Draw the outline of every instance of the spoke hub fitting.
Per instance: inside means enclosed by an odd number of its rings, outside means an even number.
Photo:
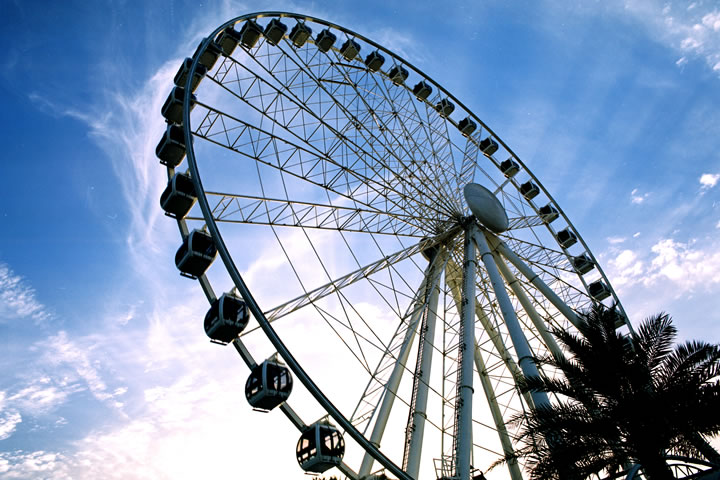
[[[495,195],[488,189],[476,183],[469,183],[464,188],[464,196],[467,204],[472,213],[480,224],[495,233],[502,233],[508,229],[509,223],[505,209]]]

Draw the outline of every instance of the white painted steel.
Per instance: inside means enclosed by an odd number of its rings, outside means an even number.
[[[480,231],[475,231],[472,237],[477,247],[491,281],[494,293],[499,305],[512,342],[518,357],[518,364],[526,377],[539,376],[539,372],[533,359],[533,355],[506,290],[504,284],[484,235]],[[549,400],[545,392],[531,392],[535,407],[549,405]]]
[[[423,313],[427,307],[429,299],[424,297],[429,285],[432,290],[436,289],[439,277],[435,272],[440,269],[434,269],[438,255],[426,269],[425,275],[416,295],[417,303],[411,317],[410,324],[399,354],[390,377],[386,385],[384,394],[369,441],[379,448],[402,377],[405,371],[408,358]],[[358,474],[362,478],[370,474],[375,459],[366,451]]]
[[[532,302],[528,297],[517,279],[504,262],[502,258],[498,255],[492,254],[497,266],[505,281],[510,287],[526,313],[533,323],[535,330],[540,336],[546,346],[554,356],[559,357],[565,356],[555,340],[555,339],[548,329],[548,325],[540,316],[534,307]]]
[[[526,278],[531,283],[577,328],[579,322],[577,315],[528,265],[517,255],[508,248],[506,244],[491,234],[488,235],[494,245],[494,247],[499,253],[513,264]]]
[[[473,360],[475,345],[475,318],[474,305],[477,269],[476,249],[472,238],[477,231],[477,227],[473,222],[466,226],[465,237],[463,267],[463,289],[462,293],[460,338],[461,360],[458,387],[456,438],[455,468],[456,476],[459,480],[470,480],[470,472],[472,444]]]
[[[431,289],[428,301],[426,329],[421,361],[421,377],[415,380],[419,383],[415,403],[415,409],[412,413],[412,424],[410,434],[410,441],[406,471],[411,478],[418,478],[422,453],[425,425],[428,395],[433,356],[435,351],[434,343],[440,287],[435,282]],[[436,258],[446,258],[448,253],[444,250],[437,254]],[[443,269],[435,267],[438,277]]]

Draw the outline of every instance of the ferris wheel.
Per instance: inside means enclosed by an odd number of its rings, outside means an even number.
[[[574,329],[578,313],[598,302],[621,304],[593,254],[552,196],[513,151],[476,115],[440,85],[392,51],[351,30],[316,18],[284,12],[266,12],[234,18],[214,30],[182,64],[162,111],[168,126],[155,152],[167,168],[169,183],[161,198],[162,209],[177,220],[183,241],[174,259],[182,275],[197,279],[210,302],[204,329],[213,342],[233,345],[251,371],[245,387],[248,403],[258,411],[281,410],[299,431],[295,455],[302,470],[319,475],[335,467],[349,479],[383,478],[426,479],[524,478],[523,465],[515,460],[487,474],[488,465],[518,449],[517,424],[508,422],[532,406],[550,402],[544,393],[520,393],[516,379],[539,372],[530,358],[562,353],[550,332],[550,328]],[[218,255],[224,268],[210,267]]]

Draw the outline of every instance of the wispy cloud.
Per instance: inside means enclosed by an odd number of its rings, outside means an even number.
[[[630,15],[647,29],[650,35],[656,40],[676,50],[680,56],[677,65],[682,67],[687,64],[690,59],[701,59],[714,71],[720,73],[720,12],[717,8],[717,4],[701,2],[694,2],[689,5],[685,2],[678,1],[670,2],[657,2],[653,0],[636,0],[627,2],[611,2],[617,11],[625,15]]]
[[[88,344],[81,347],[74,341],[70,339],[65,331],[61,331],[46,341],[45,360],[49,364],[59,368],[69,370],[76,378],[84,383],[95,398],[121,411],[124,404],[115,398],[125,392],[122,388],[111,393],[99,370],[99,358],[92,353],[97,344]],[[46,398],[53,395],[54,391],[44,390],[43,394]]]
[[[35,290],[20,276],[15,274],[7,264],[0,262],[0,322],[16,318],[30,318],[37,324],[49,320],[52,316],[43,304],[37,300]]]

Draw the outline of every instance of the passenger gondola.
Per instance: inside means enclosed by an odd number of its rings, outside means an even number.
[[[346,61],[351,61],[360,53],[361,47],[357,42],[351,39],[347,39],[343,44],[340,49],[340,53]]]
[[[571,231],[569,227],[558,232],[557,237],[558,242],[562,247],[566,249],[573,245],[577,242],[577,236]]]
[[[240,42],[245,48],[250,49],[254,47],[260,38],[263,33],[263,29],[253,20],[247,20],[243,25],[240,30]]]
[[[193,62],[193,58],[185,58],[174,78],[174,85],[185,88],[190,70]],[[190,84],[191,93],[195,91],[206,74],[207,70],[204,66],[198,63]]]
[[[458,124],[458,128],[463,136],[469,136],[474,132],[478,125],[469,117],[462,119]]]
[[[289,397],[292,390],[293,383],[290,371],[287,367],[276,361],[269,359],[252,369],[245,386],[245,394],[248,401],[252,407],[259,410],[268,411],[276,407],[285,401]]]
[[[268,42],[269,43],[274,46],[277,46],[287,31],[287,26],[278,19],[274,18],[269,22],[264,31],[264,34]]]
[[[211,70],[214,66],[219,56],[223,53],[221,47],[214,41],[209,42],[206,49],[201,53],[202,44],[207,39],[203,39],[199,44],[193,56],[193,58],[199,57],[198,63],[204,67],[205,67],[207,71]]]
[[[449,116],[453,112],[455,108],[454,104],[447,99],[442,99],[436,104],[435,109],[441,116],[445,118]]]
[[[231,343],[246,327],[249,320],[249,311],[247,306],[243,300],[231,293],[225,293],[215,300],[206,314],[204,321],[204,329],[209,338],[214,342],[224,344]]]
[[[164,134],[156,148],[156,155],[159,159],[161,164],[174,168],[180,164],[186,155],[185,139],[184,135],[183,128],[177,125],[169,124]]]
[[[305,430],[302,434],[298,442],[296,449],[296,454],[298,462],[303,470],[307,472],[322,473],[341,464],[345,449],[344,440],[339,430],[335,427],[327,422],[317,422]]]
[[[574,268],[579,274],[583,275],[591,271],[595,266],[593,262],[589,256],[585,253],[578,256],[572,257],[572,263]]]
[[[215,259],[217,251],[211,235],[204,231],[195,229],[183,239],[183,243],[176,253],[175,262],[182,275],[194,279],[203,275]]]
[[[182,123],[183,105],[185,93],[185,89],[177,86],[172,89],[161,110],[162,116],[170,123],[181,125]],[[196,99],[195,95],[191,93],[190,107],[190,111],[195,107]]]
[[[372,72],[377,72],[381,68],[384,63],[385,59],[378,51],[372,51],[365,59],[365,64],[368,69]]]
[[[497,142],[489,137],[487,137],[481,141],[479,146],[482,153],[487,156],[491,156],[497,151],[499,147]]]
[[[599,280],[588,285],[588,293],[597,301],[601,301],[611,295],[611,292],[609,288],[605,283]]]
[[[520,193],[528,200],[529,200],[535,197],[539,194],[539,187],[531,181],[529,181],[520,185]]]
[[[500,168],[504,176],[508,178],[512,177],[517,174],[520,168],[519,164],[512,159],[513,158],[509,158],[500,164]]]
[[[197,199],[193,182],[189,176],[183,173],[176,173],[169,181],[166,188],[161,195],[160,202],[161,206],[168,216],[178,219],[184,218],[193,206]]]
[[[547,204],[539,209],[539,212],[543,219],[547,223],[551,223],[559,217],[559,213],[557,209],[551,204]]]
[[[297,48],[302,47],[312,35],[312,30],[304,23],[297,22],[289,34],[289,38],[293,45]]]
[[[432,87],[424,81],[421,81],[413,87],[413,92],[418,100],[426,100],[432,92]]]
[[[388,73],[389,78],[395,85],[399,85],[403,84],[408,77],[409,73],[407,69],[400,65],[394,65],[392,69]]]
[[[329,29],[323,29],[318,35],[315,40],[315,43],[318,49],[323,53],[327,53],[335,42],[337,38]]]

